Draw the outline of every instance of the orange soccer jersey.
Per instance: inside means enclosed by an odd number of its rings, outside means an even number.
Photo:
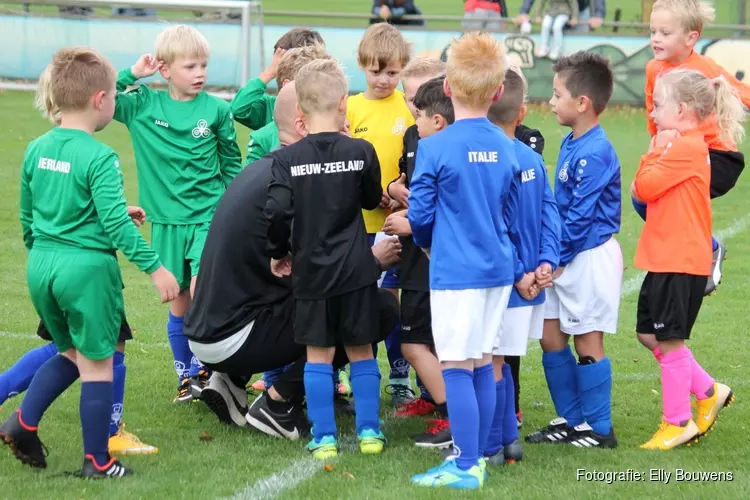
[[[636,249],[635,266],[651,272],[670,273],[681,273],[703,276],[710,275],[712,258],[711,213],[709,187],[711,174],[708,148],[701,130],[696,129],[684,133],[665,147],[657,148],[643,156],[635,180],[636,195],[647,204],[647,218]]]
[[[651,116],[654,107],[653,96],[656,80],[661,73],[676,68],[697,70],[709,78],[724,76],[733,88],[737,90],[744,105],[750,108],[750,86],[741,82],[725,70],[709,57],[699,54],[693,51],[685,62],[678,64],[672,64],[664,61],[650,60],[646,67],[647,80],[645,90],[646,105],[648,116],[648,130],[652,136],[656,135],[658,129]],[[732,143],[725,143],[721,138],[716,119],[704,120],[701,130],[705,136],[705,141],[710,149],[722,151],[737,151],[737,146]]]

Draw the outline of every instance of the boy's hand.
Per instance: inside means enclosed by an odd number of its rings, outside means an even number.
[[[274,275],[278,277],[282,277],[291,275],[292,267],[292,259],[290,253],[283,258],[279,260],[275,259],[271,259],[271,270]]]
[[[408,199],[410,191],[406,186],[406,176],[403,172],[395,182],[391,183],[388,189],[388,194],[400,204],[403,208],[408,208]]]
[[[390,8],[386,5],[382,5],[379,10],[379,14],[382,19],[387,20],[391,17],[391,13]]]
[[[130,68],[135,78],[139,79],[148,77],[154,75],[159,69],[161,65],[152,54],[144,54],[139,57],[137,62]]]
[[[663,148],[667,146],[671,142],[675,140],[680,137],[679,131],[672,129],[668,130],[660,130],[657,134],[653,142],[655,147]]]
[[[399,262],[402,246],[398,238],[385,238],[372,247],[373,255],[377,258],[381,265],[381,269],[384,271],[392,267]]]
[[[603,19],[599,17],[593,17],[589,19],[589,24],[592,29],[597,29],[601,27],[603,23]]]
[[[558,278],[563,274],[565,268],[561,266],[559,266],[552,275],[553,279],[557,279]]]
[[[382,209],[387,209],[390,207],[391,199],[385,191],[383,191],[381,201],[379,207]]]
[[[128,214],[136,226],[139,227],[145,223],[146,219],[146,214],[143,208],[136,206],[128,206],[127,208]]]
[[[172,273],[163,266],[160,266],[157,270],[150,274],[151,281],[154,286],[161,295],[161,302],[164,303],[174,300],[180,293],[180,287]]]
[[[570,26],[574,26],[578,25],[578,19],[576,18],[571,18],[568,23]]]
[[[542,263],[535,271],[535,277],[537,286],[541,289],[551,287],[553,278],[552,279],[553,274],[551,265],[547,263]]]
[[[281,48],[277,48],[274,54],[273,58],[270,64],[259,76],[260,80],[267,84],[277,76],[277,72],[278,64],[282,56],[285,54],[286,50]]]
[[[526,273],[519,282],[516,283],[515,286],[519,293],[523,298],[527,300],[531,300],[535,298],[539,293],[539,289],[536,285],[536,280],[535,273]]]
[[[520,14],[520,15],[516,17],[512,20],[515,24],[519,25],[530,22],[530,18],[529,15],[525,14]]]
[[[386,234],[390,236],[396,235],[394,236],[406,237],[410,236],[412,233],[408,219],[406,217],[407,210],[403,210],[398,212],[393,213],[387,217],[382,230]]]

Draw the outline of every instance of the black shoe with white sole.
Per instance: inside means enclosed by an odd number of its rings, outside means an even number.
[[[109,479],[133,475],[132,470],[124,465],[116,459],[110,456],[110,461],[101,466],[97,465],[92,455],[86,455],[84,459],[82,470],[72,473],[68,473],[68,475],[84,479]]]
[[[190,385],[192,400],[193,402],[197,402],[201,400],[201,395],[203,390],[207,385],[210,378],[210,373],[205,368],[200,370],[198,375],[190,378]]]
[[[270,436],[296,440],[308,436],[310,432],[310,425],[306,418],[301,404],[272,400],[266,391],[259,396],[251,405],[246,416],[248,424],[257,430]]]
[[[571,445],[581,448],[616,448],[618,443],[613,429],[613,427],[607,435],[597,434],[588,424],[584,423],[575,427],[572,433],[568,434],[564,442]]]
[[[552,420],[549,425],[536,431],[533,433],[526,436],[525,441],[531,444],[563,444],[568,435],[574,431],[573,427],[569,426],[565,418],[557,418]]]
[[[222,422],[229,425],[243,426],[247,425],[246,415],[248,411],[248,401],[246,391],[244,387],[240,387],[234,384],[228,375],[222,373],[214,372],[205,387],[201,392],[201,399]]]

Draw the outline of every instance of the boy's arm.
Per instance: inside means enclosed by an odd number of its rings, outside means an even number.
[[[136,83],[137,79],[129,68],[119,71],[116,83],[117,93],[115,99],[115,109],[114,118],[115,120],[127,125],[144,105],[148,101],[149,91],[148,87],[142,85],[137,88],[130,91],[126,92],[127,87]]]
[[[652,117],[652,113],[654,108],[654,99],[653,95],[655,86],[655,82],[658,70],[656,66],[656,62],[652,60],[646,65],[646,82],[644,90],[648,129],[650,135],[655,136],[658,132],[656,124]]]
[[[519,282],[523,277],[525,273],[525,267],[521,258],[523,252],[523,248],[518,228],[520,218],[521,194],[521,174],[519,166],[514,165],[514,172],[504,210],[504,219],[508,233],[509,238],[514,247],[514,283]]]
[[[670,148],[655,147],[654,150],[643,156],[633,184],[637,198],[644,202],[649,203],[657,200],[673,188],[697,174],[694,166],[697,161],[709,161],[707,151],[704,143],[692,140],[684,140],[675,140]]]
[[[578,0],[568,0],[569,6],[571,10],[571,20],[577,20],[579,15]]]
[[[362,141],[366,152],[366,156],[361,186],[361,204],[363,209],[368,210],[373,210],[379,206],[382,199],[383,193],[381,182],[381,171],[378,157],[373,146],[365,141]]]
[[[544,184],[544,190],[542,208],[542,226],[540,236],[540,245],[539,264],[548,263],[551,265],[553,272],[557,267],[560,260],[560,241],[561,229],[560,218],[558,209],[551,186],[548,179],[546,169],[542,163],[541,167]]]
[[[154,251],[147,243],[128,215],[127,205],[123,194],[122,173],[117,155],[113,153],[93,164],[88,174],[94,205],[105,231],[118,249],[122,251],[128,260],[138,266],[141,271],[150,274],[157,270],[161,265],[158,255]]]
[[[399,175],[394,179],[390,181],[386,189],[386,193],[392,198],[390,191],[391,185],[396,182],[400,179],[402,174],[406,175],[407,171],[407,134],[404,134],[403,140],[402,153],[401,157],[399,159]]]
[[[217,147],[217,152],[219,160],[219,168],[225,187],[229,186],[231,182],[242,170],[242,159],[240,151],[236,141],[236,131],[233,119],[231,113],[227,107],[222,106],[219,110],[219,117],[217,135],[218,140]]]
[[[533,149],[537,153],[542,157],[545,145],[545,140],[540,130],[528,127],[524,125],[521,125],[517,130],[516,138],[526,145]]]
[[[264,210],[264,215],[269,223],[267,231],[268,242],[267,247],[267,253],[270,258],[279,260],[286,256],[290,251],[291,224],[294,216],[293,196],[290,173],[286,165],[281,164],[275,156],[272,160],[272,179],[268,188],[268,198]]]
[[[26,161],[24,161],[24,165],[21,172],[20,201],[20,218],[24,243],[27,250],[31,250],[34,240],[32,228],[33,218],[32,198],[30,188],[30,180],[26,166]]]
[[[436,208],[437,190],[437,166],[431,155],[431,151],[420,141],[417,150],[417,156],[414,175],[410,185],[408,218],[412,231],[415,244],[422,248],[430,248],[432,243],[432,233]]]
[[[606,0],[593,0],[593,7],[591,17],[596,18],[604,19],[606,15]]]
[[[267,83],[258,78],[250,80],[235,96],[231,102],[231,111],[235,120],[244,125],[252,130],[256,130],[266,125],[266,119],[269,113],[273,108],[272,96],[266,95]]]

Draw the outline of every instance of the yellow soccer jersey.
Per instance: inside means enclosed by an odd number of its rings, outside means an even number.
[[[350,130],[353,137],[367,140],[373,145],[377,153],[381,168],[381,180],[384,191],[390,182],[398,176],[399,169],[398,165],[403,149],[403,137],[406,129],[414,123],[414,119],[405,102],[403,92],[396,90],[390,97],[379,100],[366,99],[363,93],[348,97],[347,108],[347,115],[350,125]],[[388,211],[379,208],[372,211],[363,211],[367,232],[371,234],[381,231]]]

